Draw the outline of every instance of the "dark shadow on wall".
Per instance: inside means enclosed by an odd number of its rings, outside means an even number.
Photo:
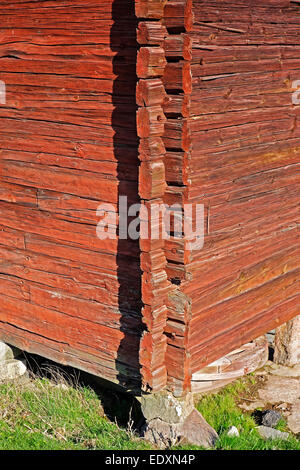
[[[137,80],[136,73],[137,44],[136,37],[137,19],[135,15],[135,5],[133,0],[114,0],[112,7],[112,15],[113,23],[110,35],[110,41],[111,49],[115,55],[113,61],[113,69],[115,76],[112,99],[114,107],[112,118],[112,125],[114,132],[114,151],[118,167],[117,171],[119,183],[119,196],[128,196],[128,205],[141,202],[138,195],[138,140],[136,130],[136,103],[135,92]],[[117,259],[119,288],[118,296],[119,300],[119,309],[121,313],[121,327],[124,337],[119,345],[116,362],[116,368],[118,372],[118,380],[127,390],[140,391],[141,387],[141,379],[139,359],[140,340],[144,327],[143,327],[141,310],[142,306],[141,299],[141,277],[139,247],[139,240],[119,239]],[[124,216],[123,212],[119,204],[119,215]],[[120,222],[117,230],[120,232]]]

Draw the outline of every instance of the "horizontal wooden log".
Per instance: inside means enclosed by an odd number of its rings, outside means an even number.
[[[215,342],[219,347],[218,355],[224,355],[233,350],[235,346],[234,344],[244,343],[247,338],[258,337],[266,331],[269,331],[278,325],[284,323],[297,315],[298,301],[297,297],[291,297],[275,307],[271,308],[260,314],[260,318],[255,317],[234,329],[226,332],[222,335],[222,338],[227,338],[225,343],[218,341]],[[213,361],[214,354],[210,351],[207,343],[198,352],[193,355],[192,360],[194,369],[192,370],[195,372],[206,365]]]
[[[30,332],[18,327],[2,323],[0,331],[1,337],[4,341],[21,349],[30,353],[37,354],[63,364],[75,367],[85,371],[102,377],[114,383],[121,385],[137,394],[140,390],[140,375],[134,368],[123,364],[114,360],[105,361],[103,357],[101,361],[97,360],[95,355],[85,352],[80,349],[62,342],[57,342]]]

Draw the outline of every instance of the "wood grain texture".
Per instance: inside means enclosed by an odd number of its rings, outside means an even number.
[[[300,79],[300,4],[286,0],[207,0],[97,0],[1,1],[0,79],[6,83],[7,103],[0,106],[0,338],[21,348],[88,371],[119,384],[136,393],[167,388],[178,396],[191,389],[192,374],[299,313],[299,207],[300,157],[299,106],[292,103],[293,82]],[[112,212],[119,210],[119,196],[127,196],[129,204],[140,202],[149,212],[156,204],[205,204],[205,248],[191,252],[185,234],[178,237],[171,222],[168,239],[151,239],[151,233],[139,240],[97,239],[98,205],[110,202]],[[140,219],[142,235],[148,227],[142,209]],[[155,229],[163,226],[159,216],[154,221]],[[114,224],[117,230],[121,219],[117,214]]]
[[[140,165],[139,170],[139,193],[144,208],[150,214],[154,206],[164,203],[162,199],[166,188],[165,167],[164,163],[166,151],[162,138],[165,131],[166,116],[163,111],[163,105],[166,99],[166,90],[162,79],[167,63],[163,42],[167,32],[162,22],[165,1],[157,0],[136,0],[136,13],[139,18],[151,19],[151,22],[140,21],[137,31],[137,36],[140,47],[137,58],[137,75],[139,79],[136,91],[136,97],[139,107],[137,113],[137,132],[140,139],[139,150]],[[158,391],[166,386],[167,380],[167,366],[166,357],[167,339],[165,332],[167,317],[167,295],[171,287],[166,274],[166,260],[162,235],[162,220],[160,216],[154,221],[160,235],[158,240],[152,240],[152,232],[153,222],[141,214],[141,231],[140,248],[141,252],[143,319],[145,330],[141,341],[140,354],[141,371],[143,379],[142,386],[145,391]]]
[[[187,253],[183,240],[170,240],[165,250],[169,262],[167,272],[177,280],[189,306],[189,314],[183,316],[187,326],[185,330],[173,329],[172,344],[173,365],[175,353],[183,365],[183,349],[190,360],[182,367],[191,368],[180,374],[172,365],[174,380],[170,380],[174,389],[189,376],[225,354],[293,317],[299,313],[299,203],[300,199],[299,172],[300,168],[298,126],[299,107],[292,104],[293,81],[300,74],[299,55],[299,5],[285,1],[252,2],[247,0],[235,1],[203,1],[193,0],[193,28],[188,34],[192,43],[190,64],[191,76],[191,91],[189,99],[172,101],[168,105],[173,112],[184,105],[187,118],[185,141],[182,137],[184,126],[171,119],[166,128],[166,142],[178,142],[177,149],[168,155],[166,173],[171,180],[165,199],[201,203],[205,205],[205,244],[203,250]]]
[[[129,203],[138,202],[138,139],[136,127],[136,99],[135,95],[137,51],[136,32],[137,23],[133,2],[128,0],[98,0],[13,2],[6,0],[1,2],[0,65],[0,79],[6,82],[7,102],[0,107],[0,220],[0,332],[1,338],[27,350],[87,370],[138,392],[141,386],[139,351],[143,328],[142,319],[140,251],[137,241],[114,239],[99,240],[96,235],[96,228],[100,218],[96,212],[100,203],[110,203],[117,212],[119,195],[127,195]]]

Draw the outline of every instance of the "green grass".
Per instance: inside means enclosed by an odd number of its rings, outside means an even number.
[[[75,449],[79,450],[90,449],[133,450],[152,449],[151,445],[139,438],[132,430],[131,422],[126,425],[125,416],[128,416],[128,400],[113,393],[103,392],[100,396],[90,387],[67,383],[62,376],[55,380],[36,378],[25,384],[0,384],[0,450],[52,450]],[[258,436],[255,420],[236,405],[241,396],[246,397],[250,395],[255,380],[250,377],[238,381],[216,394],[207,395],[197,404],[198,409],[219,434],[220,438],[216,449],[241,450],[287,449],[300,450],[300,442],[295,436],[286,441],[265,441]],[[123,426],[109,419],[104,413],[103,404],[106,399],[111,412]],[[234,425],[239,429],[240,437],[232,438],[227,436],[228,429]],[[286,431],[286,424],[282,419],[277,428]],[[198,449],[193,446],[182,445],[176,449]]]
[[[0,450],[33,449],[39,450],[86,449],[108,449],[119,450],[148,449],[149,445],[141,439],[137,439],[133,432],[129,429],[121,429],[116,423],[112,422],[105,416],[100,400],[95,392],[89,387],[58,385],[47,379],[36,379],[26,386],[9,384],[0,386]]]
[[[251,396],[251,391],[255,385],[255,379],[250,376],[246,378],[238,381],[228,386],[218,393],[207,395],[198,403],[197,408],[202,414],[210,425],[218,432],[220,438],[216,449],[233,450],[270,450],[274,449],[281,450],[300,450],[300,440],[292,436],[286,441],[281,440],[265,441],[259,435],[256,428],[257,424],[252,416],[248,413],[243,412],[237,404],[243,396],[245,398]],[[236,426],[240,433],[240,437],[227,437],[228,429],[232,426]],[[281,419],[276,428],[282,431],[287,431],[285,420]]]

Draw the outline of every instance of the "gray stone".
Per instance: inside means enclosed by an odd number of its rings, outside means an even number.
[[[139,398],[141,405],[141,410],[145,418],[146,422],[142,433],[144,438],[150,441],[160,448],[168,448],[177,444],[180,442],[185,441],[191,444],[203,447],[213,447],[218,435],[202,416],[194,407],[194,399],[191,393],[179,398],[175,397],[172,393],[165,391],[154,394],[145,395]]]
[[[288,416],[287,420],[287,424],[290,430],[295,434],[299,434],[300,432],[300,399],[298,399],[292,406],[290,415]]]
[[[10,360],[2,361],[0,364],[0,382],[14,380],[21,377],[26,373],[27,369],[25,364],[21,361],[13,359],[8,359]]]
[[[178,444],[184,441],[190,444],[207,448],[212,448],[218,439],[218,435],[214,429],[208,424],[200,413],[195,408],[191,414],[187,417],[183,423],[179,423],[173,424],[166,422],[159,418],[155,418],[146,424],[143,431],[143,437],[157,446],[162,449],[165,449]]]
[[[254,402],[246,403],[244,402],[238,405],[239,407],[245,411],[253,411],[257,409],[262,408],[266,405],[265,404],[263,401],[252,401]]]
[[[21,351],[19,349],[12,347],[1,341],[0,342],[0,382],[3,382],[18,379],[16,378],[24,377],[27,370],[24,362],[14,359],[20,355]]]
[[[266,440],[272,440],[276,439],[287,440],[289,437],[289,433],[279,431],[270,427],[264,426],[260,426],[257,428],[261,437]]]
[[[14,359],[14,354],[12,348],[7,345],[6,343],[0,342],[0,363],[7,360]]]
[[[282,417],[281,417],[280,413],[277,412],[273,410],[267,410],[263,412],[262,417],[262,425],[273,428],[276,427]]]
[[[299,377],[300,375],[300,364],[296,364],[296,365],[290,367],[288,366],[284,366],[276,364],[273,364],[271,367],[270,372],[273,376],[274,375],[285,377]]]
[[[299,398],[300,394],[300,383],[299,379],[287,377],[282,377],[270,375],[267,380],[263,388],[258,391],[259,398],[266,403],[274,404],[287,403],[294,403]]]
[[[14,359],[19,356],[22,352],[22,351],[14,347],[10,346],[5,343],[1,341],[0,342],[0,363],[7,360]]]
[[[181,441],[182,437],[178,428],[178,424],[174,425],[165,422],[158,418],[156,418],[151,421],[146,423],[145,427],[142,431],[142,437],[148,441],[152,443],[161,449],[166,449],[177,444]]]
[[[227,434],[228,437],[239,437],[239,435],[240,435],[238,430],[235,426],[231,426],[228,431]]]
[[[277,328],[275,338],[274,358],[274,362],[283,365],[288,366],[292,366],[300,363],[300,314],[297,317],[286,323]]]
[[[141,410],[147,422],[149,422],[154,419],[158,418],[167,423],[174,424],[184,422],[186,418],[190,415],[194,408],[194,402],[192,394],[188,394],[185,396],[180,398],[176,398],[169,392],[162,392],[154,394],[142,396],[140,400],[141,406]]]
[[[207,448],[213,448],[219,438],[217,433],[206,421],[198,410],[194,409],[185,421],[182,427],[182,438],[188,443]]]

